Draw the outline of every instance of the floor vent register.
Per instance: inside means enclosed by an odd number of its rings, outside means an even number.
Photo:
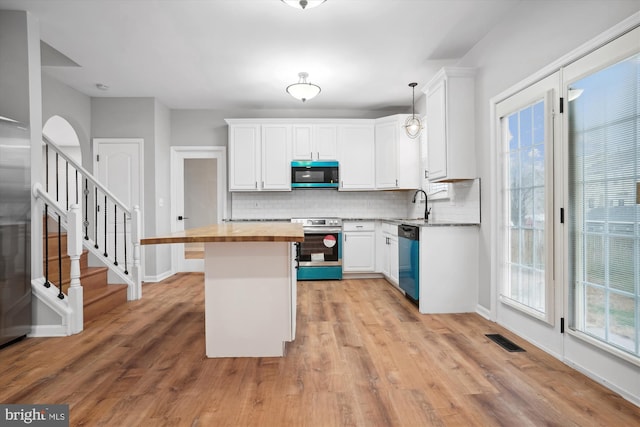
[[[525,352],[526,350],[511,341],[500,334],[485,334],[485,336],[493,341],[509,352]]]

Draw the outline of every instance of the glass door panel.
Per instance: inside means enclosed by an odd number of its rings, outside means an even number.
[[[569,193],[570,277],[571,327],[626,352],[640,356],[639,334],[640,304],[640,210],[639,206],[640,168],[640,53],[569,84],[569,114],[568,118],[569,152]]]
[[[184,229],[203,227],[217,223],[217,185],[216,181],[217,177],[217,159],[209,158],[186,158],[184,161],[184,187],[182,192],[184,199]],[[204,243],[186,243],[184,246],[184,257],[186,260],[193,259],[204,259]]]

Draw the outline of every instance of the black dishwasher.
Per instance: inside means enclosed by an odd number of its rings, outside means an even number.
[[[399,284],[400,288],[405,291],[407,297],[415,303],[419,301],[419,281],[420,273],[419,269],[420,259],[419,249],[420,229],[418,226],[403,224],[398,226]]]

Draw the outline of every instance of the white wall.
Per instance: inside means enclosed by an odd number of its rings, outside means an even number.
[[[231,118],[378,118],[394,114],[411,113],[410,109],[395,109],[371,111],[365,110],[315,110],[304,108],[289,110],[262,109],[258,110],[171,110],[171,146],[227,146],[228,131],[224,119]],[[416,103],[416,114],[418,114],[422,103],[419,97]]]
[[[144,138],[144,187],[142,195],[143,201],[143,237],[157,235],[156,228],[156,162],[162,163],[161,158],[156,159],[155,128],[156,102],[154,98],[113,98],[91,98],[91,117],[92,121],[91,138]],[[156,276],[167,270],[166,266],[157,266],[157,257],[158,245],[143,246],[144,275]]]
[[[458,65],[477,68],[476,81],[476,138],[477,171],[482,180],[482,219],[479,254],[479,305],[491,311],[491,252],[490,241],[491,231],[489,219],[493,213],[490,209],[494,198],[491,187],[490,152],[490,126],[489,103],[490,99],[586,42],[640,9],[639,0],[619,0],[593,1],[564,0],[522,3],[483,39],[460,61]]]
[[[171,210],[170,167],[170,155],[171,137],[170,110],[165,106],[156,100],[154,106],[155,110],[154,117],[154,153],[155,159],[154,200],[155,204],[154,209],[156,226],[154,232],[155,235],[165,235],[171,233],[171,221],[170,214]],[[170,245],[156,245],[155,258],[156,268],[153,273],[156,279],[161,279],[171,272],[171,249]],[[144,273],[148,276],[152,273]]]
[[[92,171],[92,162],[90,145],[91,121],[91,98],[64,84],[49,76],[46,72],[47,67],[43,67],[42,78],[42,105],[43,125],[52,116],[57,115],[68,121],[74,129],[78,137],[80,148],[82,155],[82,166],[89,171]]]

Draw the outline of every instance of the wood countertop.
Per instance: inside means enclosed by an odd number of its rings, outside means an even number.
[[[258,222],[245,222],[241,223],[229,223],[217,224],[204,227],[190,229],[165,236],[145,238],[141,239],[141,245],[160,244],[185,243],[212,242],[300,242],[304,241],[304,234],[302,224],[290,223]]]

